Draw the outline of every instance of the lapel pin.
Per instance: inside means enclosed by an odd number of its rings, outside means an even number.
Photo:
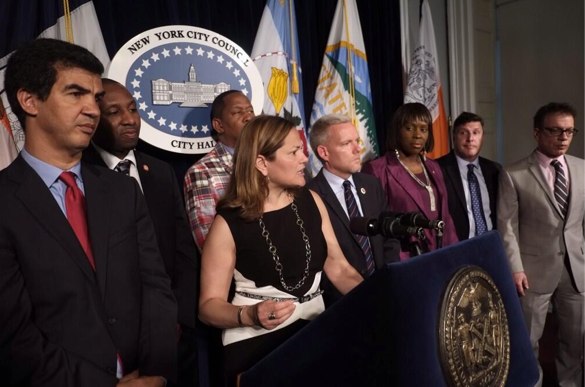
[[[149,166],[146,164],[143,165],[143,169],[145,172],[149,172]]]
[[[360,192],[365,195],[366,193],[366,189],[362,187],[361,189],[360,187]]]

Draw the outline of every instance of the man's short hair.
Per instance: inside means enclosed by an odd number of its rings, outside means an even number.
[[[328,134],[327,130],[330,126],[346,123],[350,123],[353,121],[348,116],[340,114],[330,114],[320,117],[312,126],[309,135],[309,139],[310,145],[318,159],[323,162],[319,155],[317,151],[318,146],[323,144],[327,140]]]
[[[213,127],[213,118],[220,118],[226,105],[225,101],[226,97],[232,94],[237,93],[243,93],[239,90],[229,90],[220,94],[216,97],[212,103],[211,108],[210,116],[211,128],[211,135],[213,139],[217,141],[217,137],[218,135],[217,131]]]
[[[539,108],[534,117],[533,122],[534,128],[542,129],[544,125],[544,121],[547,116],[553,114],[558,114],[569,115],[573,117],[573,119],[576,118],[577,112],[570,104],[566,103],[551,102]]]
[[[17,93],[19,89],[24,89],[33,94],[43,101],[47,99],[57,78],[57,74],[60,69],[79,68],[101,76],[105,69],[98,58],[85,48],[62,40],[41,38],[27,42],[13,53],[8,60],[5,76],[5,88],[8,100],[13,112],[18,118],[23,128],[25,127],[25,120],[26,114],[17,100]]]
[[[468,112],[462,112],[455,120],[453,124],[453,133],[457,133],[459,127],[471,122],[480,122],[480,123],[483,129],[484,123],[483,118],[480,116],[474,113]]]

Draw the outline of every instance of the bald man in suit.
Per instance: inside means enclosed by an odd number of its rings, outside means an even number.
[[[502,235],[514,281],[519,295],[535,356],[539,356],[538,341],[542,335],[548,310],[551,303],[558,320],[558,348],[556,356],[557,374],[560,386],[583,386],[583,370],[585,274],[585,160],[566,154],[573,138],[577,131],[574,127],[575,110],[566,103],[549,103],[538,110],[535,116],[533,133],[537,143],[536,149],[527,157],[505,168],[500,178],[498,208],[498,229]],[[540,379],[537,385],[542,385],[542,371],[540,368]]]
[[[178,322],[181,328],[181,335],[178,343],[179,349],[179,363],[178,386],[195,386],[198,379],[196,329],[199,283],[199,273],[200,255],[191,235],[176,176],[170,165],[135,149],[139,139],[141,120],[134,98],[124,86],[114,80],[103,78],[102,82],[105,95],[98,101],[101,113],[99,125],[92,139],[92,143],[83,153],[83,160],[89,163],[105,167],[128,175],[137,181],[143,193],[155,228],[156,238],[178,305]]]

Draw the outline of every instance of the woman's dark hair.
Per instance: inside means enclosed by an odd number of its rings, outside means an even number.
[[[424,149],[427,152],[433,151],[434,145],[434,139],[432,127],[432,116],[426,106],[420,103],[405,103],[398,108],[394,113],[387,132],[387,137],[386,148],[388,152],[399,148],[400,140],[400,129],[410,123],[417,121],[422,121],[428,125],[428,131],[429,135],[426,142]]]

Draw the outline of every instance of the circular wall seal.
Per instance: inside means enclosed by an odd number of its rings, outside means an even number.
[[[439,323],[440,357],[443,369],[450,386],[504,386],[508,375],[510,358],[510,343],[507,317],[501,296],[492,279],[487,272],[476,266],[468,266],[459,270],[452,278],[444,294]]]
[[[215,97],[225,91],[233,89],[240,90],[249,98],[256,112],[261,112],[264,99],[264,90],[260,75],[253,62],[245,51],[232,41],[212,31],[197,27],[181,25],[170,25],[149,30],[137,35],[121,47],[112,60],[106,73],[106,77],[116,80],[126,86],[135,99],[142,120],[140,138],[152,145],[168,151],[191,154],[206,153],[216,145],[211,136],[210,107]]]

